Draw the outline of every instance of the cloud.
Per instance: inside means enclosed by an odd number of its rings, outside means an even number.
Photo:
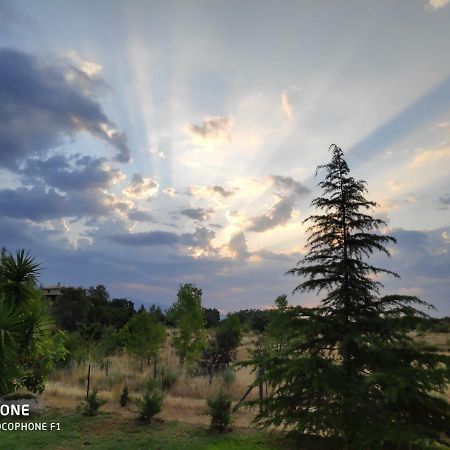
[[[100,189],[91,189],[80,191],[74,191],[69,195],[62,195],[52,188],[46,188],[42,183],[31,188],[23,187],[16,189],[6,189],[0,190],[0,205],[1,217],[21,218],[38,221],[67,217],[75,217],[80,218],[89,216],[94,217],[107,216],[116,211],[128,211],[129,205],[117,199],[110,194],[106,196]]]
[[[294,122],[294,109],[290,101],[286,90],[281,95],[282,108],[290,122]]]
[[[414,169],[423,166],[429,165],[443,160],[450,159],[450,146],[444,147],[433,149],[429,149],[422,151],[418,152],[413,159],[409,164],[409,167]]]
[[[119,244],[130,246],[145,246],[174,245],[179,242],[179,237],[176,233],[163,231],[151,231],[147,232],[129,233],[117,234],[110,237],[115,242]]]
[[[180,214],[190,218],[194,220],[203,221],[209,220],[210,216],[215,212],[212,208],[208,208],[208,209],[197,207],[199,208],[186,208],[179,211]]]
[[[106,159],[75,155],[69,158],[62,155],[54,155],[44,160],[29,159],[23,169],[19,171],[23,185],[15,189],[0,189],[0,216],[20,218],[36,221],[56,219],[61,219],[65,217],[95,219],[103,217],[117,216],[124,220],[128,219],[127,214],[131,214],[129,219],[139,221],[150,220],[150,216],[145,216],[142,211],[137,209],[132,201],[118,197],[109,191],[113,185],[123,180],[125,176],[120,170],[112,168]]]
[[[50,186],[66,192],[76,190],[85,190],[95,188],[100,188],[105,189],[125,179],[125,175],[120,170],[112,168],[105,158],[95,158],[88,156],[81,156],[77,155],[67,158],[62,155],[54,155],[44,160],[38,159],[29,159],[20,173],[24,176],[23,181],[27,184],[38,181],[44,182],[48,186]]]
[[[446,194],[438,199],[438,201],[442,206],[445,210],[446,209],[450,206],[450,194]]]
[[[164,159],[166,158],[166,154],[162,151],[154,148],[150,148],[152,149],[149,149],[149,153],[153,154],[157,156],[162,159]]]
[[[118,244],[130,246],[173,246],[179,244],[189,247],[198,247],[203,248],[209,246],[210,241],[215,237],[215,232],[204,227],[199,227],[192,233],[177,234],[173,232],[161,231],[154,231],[131,233],[123,233],[112,235],[111,239]]]
[[[156,222],[152,215],[147,211],[140,209],[136,208],[132,208],[128,213],[128,219],[133,221],[140,222]]]
[[[45,157],[51,149],[59,147],[66,138],[71,138],[79,132],[84,131],[104,141],[116,150],[115,160],[127,163],[130,159],[130,150],[127,144],[127,138],[103,112],[101,106],[84,92],[80,87],[80,71],[65,63],[50,65],[31,55],[11,49],[0,49],[0,132],[0,166],[17,171],[21,163],[31,157]],[[84,76],[82,83],[89,82],[88,76]]]
[[[207,118],[202,121],[200,125],[196,124],[190,124],[187,128],[187,132],[196,140],[204,141],[230,139],[231,137],[231,129],[233,122],[230,116],[218,116],[216,117]]]
[[[250,218],[250,224],[247,228],[248,231],[262,232],[287,223],[292,218],[295,205],[299,198],[303,197],[311,191],[305,186],[291,177],[278,175],[270,175],[268,178],[272,189],[276,190],[275,195],[278,199],[264,214]]]
[[[219,185],[215,185],[211,187],[210,190],[216,193],[221,195],[223,197],[227,197],[231,196],[236,192],[227,190],[225,188]]]
[[[210,242],[215,238],[215,232],[204,227],[197,227],[193,233],[185,233],[180,236],[180,243],[189,247],[206,248],[210,246]]]
[[[247,241],[244,232],[239,232],[231,237],[229,242],[228,247],[231,252],[236,259],[241,259],[246,258],[250,256],[250,252],[248,250]]]
[[[188,188],[188,193],[193,196],[197,198],[205,198],[207,199],[214,198],[222,200],[228,198],[232,196],[236,193],[236,189],[227,189],[220,185],[207,186],[197,185],[193,185]]]
[[[276,227],[277,226],[282,225],[288,222],[292,216],[295,201],[293,197],[289,196],[290,197],[282,197],[265,213],[250,219],[251,224],[248,228],[249,231],[262,232]]]
[[[425,6],[425,9],[430,10],[437,10],[441,8],[442,8],[448,4],[449,4],[450,0],[427,0],[427,2]]]
[[[75,50],[70,50],[67,55],[70,60],[74,63],[74,65],[91,79],[98,79],[103,69],[102,65],[97,62],[90,60],[86,60],[81,57]]]
[[[270,179],[271,179],[275,187],[278,188],[285,189],[293,194],[296,194],[300,196],[303,196],[310,193],[310,189],[305,186],[301,183],[288,176],[274,175],[270,175]]]
[[[159,186],[158,182],[149,178],[144,178],[139,174],[135,174],[132,179],[132,183],[128,187],[123,190],[123,194],[128,198],[136,200],[139,199],[149,199],[155,196],[159,190]]]
[[[168,187],[163,190],[163,191],[165,194],[171,197],[175,197],[177,194],[176,189],[172,187]]]

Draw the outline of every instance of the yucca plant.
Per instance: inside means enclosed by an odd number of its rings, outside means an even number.
[[[43,388],[44,377],[52,362],[57,359],[64,358],[66,353],[64,346],[64,335],[59,332],[54,332],[52,322],[40,290],[37,285],[37,277],[39,273],[39,263],[27,252],[20,250],[14,255],[3,252],[0,263],[0,395],[24,386],[34,392],[41,392]]]

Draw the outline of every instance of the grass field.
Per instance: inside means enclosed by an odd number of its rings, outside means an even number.
[[[102,413],[94,417],[84,417],[79,412],[63,413],[54,410],[34,420],[40,422],[60,422],[61,431],[0,431],[0,448],[5,449],[29,450],[34,449],[57,450],[68,450],[88,448],[109,449],[196,450],[200,449],[217,450],[254,450],[285,449],[296,448],[276,435],[270,435],[252,430],[239,429],[222,435],[211,433],[206,427],[194,426],[185,423],[160,421],[148,424],[143,424],[132,418],[128,418],[112,413]]]
[[[191,375],[185,367],[181,368],[168,339],[158,362],[158,380],[162,370],[176,374],[177,380],[169,392],[165,394],[162,410],[158,417],[167,420],[186,422],[195,425],[208,425],[209,417],[205,414],[207,398],[216,392],[222,385],[235,403],[240,398],[254,380],[254,375],[250,368],[237,368],[233,371],[227,371],[227,378],[219,374],[210,385],[207,376]],[[136,418],[136,409],[133,403],[128,408],[121,408],[118,402],[124,385],[128,386],[131,399],[141,395],[149,379],[153,378],[153,364],[144,364],[141,373],[140,362],[124,353],[110,357],[107,374],[100,361],[91,360],[91,387],[97,390],[100,398],[106,401],[101,411],[116,413],[126,418]],[[81,364],[53,370],[47,382],[43,397],[44,403],[50,407],[71,411],[85,398],[88,367],[86,361]],[[242,428],[249,427],[255,414],[253,410],[241,408],[233,416],[234,425]],[[246,335],[238,351],[238,361],[248,357],[247,348],[254,345],[254,336]],[[255,400],[257,393],[255,389],[247,398]]]
[[[34,420],[40,422],[60,422],[61,431],[16,431],[0,431],[0,449],[60,449],[81,449],[85,448],[114,449],[190,450],[201,449],[231,450],[235,449],[334,450],[339,447],[322,439],[292,444],[276,432],[272,434],[256,431],[252,423],[256,410],[241,408],[233,415],[232,431],[223,435],[215,434],[208,430],[209,417],[206,413],[206,398],[225,382],[220,376],[210,386],[206,377],[189,375],[184,369],[180,373],[177,381],[169,393],[165,395],[162,410],[157,416],[157,420],[150,424],[143,424],[137,420],[136,405],[132,402],[126,407],[120,407],[118,401],[121,390],[126,383],[129,387],[131,396],[139,395],[145,382],[152,376],[152,366],[144,365],[144,372],[140,372],[139,363],[125,354],[112,357],[107,376],[100,364],[93,362],[91,386],[99,390],[99,394],[106,402],[101,408],[100,414],[94,417],[85,417],[76,408],[85,398],[86,365],[54,370],[42,397],[47,409],[44,415]],[[227,383],[227,389],[235,403],[254,378],[249,369],[239,369]],[[435,344],[440,352],[450,351],[450,335],[442,333],[430,333],[413,337],[418,340]],[[172,370],[178,370],[176,360],[168,344],[159,363]],[[253,337],[247,336],[239,351],[239,359],[246,358],[246,347],[252,345]]]

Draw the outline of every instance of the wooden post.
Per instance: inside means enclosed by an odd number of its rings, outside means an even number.
[[[89,395],[90,385],[90,376],[91,368],[91,364],[89,364],[88,369],[87,386],[87,390],[86,397],[87,399]]]
[[[259,382],[259,399],[260,403],[259,404],[260,413],[264,412],[263,411],[262,401],[264,400],[264,384],[262,379],[261,378],[263,374],[264,373],[262,368],[260,367],[258,373],[260,379]]]
[[[157,375],[157,362],[155,357],[154,361],[153,370],[154,368],[153,373],[154,378],[156,381]]]
[[[252,390],[253,390],[254,386],[252,385],[250,385],[246,391],[242,396],[238,402],[234,407],[232,410],[233,413],[238,409],[241,404]]]

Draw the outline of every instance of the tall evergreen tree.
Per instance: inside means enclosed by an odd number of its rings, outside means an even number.
[[[260,377],[270,385],[272,391],[263,402],[258,419],[264,425],[283,425],[293,433],[329,436],[335,439],[334,447],[355,450],[368,449],[431,449],[450,436],[450,409],[444,395],[450,380],[450,357],[438,353],[432,346],[417,346],[408,334],[412,322],[428,315],[419,311],[431,306],[415,297],[399,295],[380,296],[381,276],[398,274],[370,264],[369,257],[376,251],[390,255],[386,245],[396,242],[394,238],[383,233],[384,222],[369,215],[376,203],[366,199],[366,183],[352,178],[341,149],[333,144],[331,162],[318,168],[326,171],[325,179],[318,184],[324,193],[311,203],[319,212],[307,218],[308,228],[307,255],[288,273],[305,279],[293,291],[325,293],[318,307],[294,307],[285,309],[291,321],[291,336],[279,352],[256,353],[251,363],[263,368]]]

